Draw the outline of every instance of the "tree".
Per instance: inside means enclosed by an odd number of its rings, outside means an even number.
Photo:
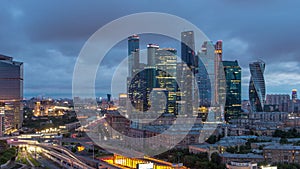
[[[288,144],[288,139],[286,138],[281,138],[280,140],[280,144]]]
[[[212,135],[205,141],[210,144],[215,144],[217,141],[217,137],[214,135]]]
[[[211,162],[219,165],[220,163],[221,165],[221,158],[217,152],[215,152],[211,154]]]

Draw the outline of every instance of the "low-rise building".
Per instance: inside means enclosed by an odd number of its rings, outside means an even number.
[[[252,154],[254,153],[242,154],[235,154],[229,153],[225,152],[227,153],[220,154],[221,160],[222,158],[222,163],[229,163],[233,161],[238,162],[249,162],[256,163],[264,161],[264,157],[262,155]]]
[[[232,161],[232,162],[226,164],[226,168],[229,169],[258,169],[257,164],[258,163],[246,162],[236,162]]]
[[[270,145],[263,148],[263,154],[266,162],[267,161],[269,163],[300,163],[300,146],[296,146],[284,144],[272,144],[274,145]]]

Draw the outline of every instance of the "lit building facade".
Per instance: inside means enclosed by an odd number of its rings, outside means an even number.
[[[5,113],[4,115],[5,111],[4,106],[5,106],[2,102],[2,105],[0,102],[0,137],[3,136],[3,135],[5,131]]]
[[[238,118],[240,116],[241,108],[241,67],[239,66],[237,61],[223,61],[224,73],[225,73],[226,81],[226,95],[225,114],[225,120],[228,121],[232,119]]]
[[[177,70],[177,55],[176,57],[177,52],[176,49],[172,48],[164,48],[162,49],[158,49],[156,55],[157,61],[156,65],[157,73],[158,73],[156,77],[157,81],[157,87],[166,91],[167,101],[167,108],[166,113],[175,114],[177,114],[176,99],[177,101],[177,90],[178,88],[176,80],[177,74],[176,76]]]
[[[21,127],[22,126],[23,118],[23,107],[22,103],[23,95],[23,63],[14,61],[12,57],[4,56],[5,55],[0,55],[0,101],[4,104],[5,112],[5,129],[17,129]]]
[[[140,67],[139,58],[139,36],[137,35],[133,35],[129,37],[128,38],[128,67],[127,88],[128,99],[126,105],[126,110],[129,112],[135,111],[133,110],[144,111],[145,109],[144,103],[145,104],[143,100],[145,93],[145,89],[141,89],[140,87],[143,82],[144,82],[141,71],[140,73],[139,71]]]
[[[265,63],[262,61],[257,61],[249,64],[251,76],[250,78],[249,89],[249,97],[251,109],[254,112],[261,112],[264,110],[265,98],[266,91],[265,84],[264,75],[265,67]]]
[[[271,145],[270,145],[263,148],[263,154],[266,162],[271,163],[300,163],[300,146],[295,146],[288,144],[275,144]]]
[[[180,102],[179,106],[182,111],[186,114],[194,114],[194,112],[193,103],[197,101],[195,98],[196,98],[195,93],[197,93],[195,82],[193,79],[193,75],[195,75],[198,71],[198,58],[195,54],[195,45],[194,32],[192,31],[184,31],[186,32],[181,32],[181,59],[182,61],[179,72],[181,72],[179,77],[177,81],[181,83],[180,86],[181,86],[179,95],[180,95],[181,102]]]

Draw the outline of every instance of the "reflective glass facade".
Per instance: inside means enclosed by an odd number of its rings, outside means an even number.
[[[264,73],[265,67],[265,63],[262,61],[258,61],[249,64],[251,76],[250,78],[249,89],[249,99],[251,107],[251,110],[254,112],[261,112],[264,110],[265,98],[266,91],[265,86]]]
[[[241,67],[239,66],[237,61],[223,61],[224,73],[225,73],[226,81],[226,95],[225,114],[225,119],[228,123],[229,120],[238,118],[240,116],[241,108]]]
[[[133,77],[136,72],[139,71],[136,69],[139,69],[139,36],[137,35],[133,35],[129,37],[128,38],[128,70],[129,77]]]
[[[23,63],[14,61],[11,57],[9,57],[1,55],[0,58],[0,99],[1,103],[5,105],[5,117],[6,129],[15,128],[20,128],[22,124],[23,118],[23,111],[22,102],[21,102],[23,98]]]

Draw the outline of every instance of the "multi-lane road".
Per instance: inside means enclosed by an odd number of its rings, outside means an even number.
[[[49,160],[50,160],[54,162],[63,168],[74,169],[94,169],[99,168],[108,169],[120,169],[120,167],[115,166],[111,164],[109,164],[103,161],[84,158],[78,156],[66,148],[62,146],[43,143],[39,143],[35,141],[31,140],[17,140],[11,139],[9,142],[10,145],[17,146],[26,147],[27,151],[31,151],[32,153],[41,154]]]

